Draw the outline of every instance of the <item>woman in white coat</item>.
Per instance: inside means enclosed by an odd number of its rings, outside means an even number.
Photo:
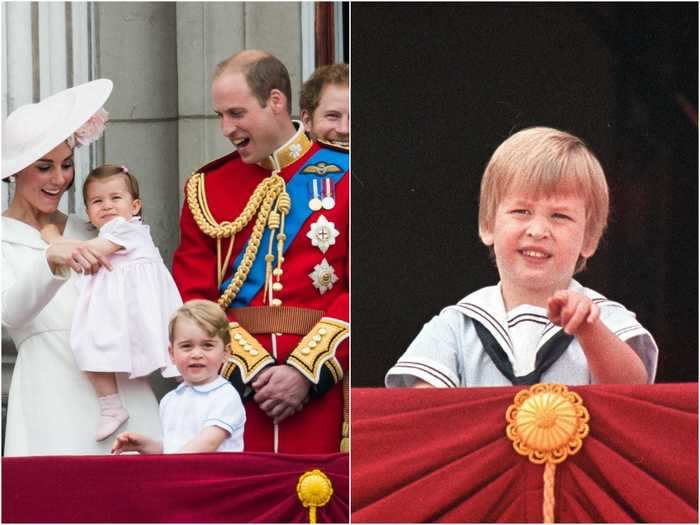
[[[3,127],[2,181],[16,183],[13,198],[2,218],[2,323],[16,345],[18,353],[10,388],[5,439],[5,456],[84,454],[109,454],[111,442],[95,442],[94,430],[98,413],[97,402],[90,382],[76,366],[69,344],[73,311],[78,295],[75,272],[93,273],[109,265],[108,261],[94,253],[81,241],[62,241],[48,246],[41,238],[40,229],[47,224],[56,224],[67,238],[86,240],[95,236],[96,230],[75,215],[63,215],[57,208],[61,197],[74,180],[73,147],[88,144],[100,136],[104,123],[102,106],[112,91],[112,81],[101,79],[60,92],[39,103],[20,107],[9,116]],[[152,435],[161,435],[157,401],[146,379],[128,380],[126,374],[117,374],[119,390],[131,416],[122,429]]]

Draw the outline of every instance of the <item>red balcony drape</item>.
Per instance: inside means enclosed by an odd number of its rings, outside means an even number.
[[[348,454],[314,456],[253,453],[216,453],[212,454],[184,454],[141,456],[58,456],[15,458],[2,458],[2,522],[39,523],[43,522],[80,523],[168,522],[173,523],[241,522],[308,523],[308,510],[304,509],[296,494],[296,486],[299,476],[308,470],[320,469],[331,479],[334,493],[329,503],[317,511],[318,523],[348,523]]]
[[[352,393],[352,522],[542,522],[543,466],[531,464],[527,458],[516,454],[505,434],[505,412],[521,387],[500,388],[442,389],[354,389]],[[595,385],[569,388],[580,395],[590,414],[590,432],[580,452],[556,467],[555,518],[557,522],[698,522],[698,392],[696,383],[633,386],[619,385]]]

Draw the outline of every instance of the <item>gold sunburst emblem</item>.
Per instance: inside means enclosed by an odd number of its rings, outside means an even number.
[[[297,494],[304,508],[309,508],[309,523],[316,523],[316,508],[326,505],[330,500],[333,493],[332,482],[322,471],[316,469],[306,472],[300,476],[297,486]]]
[[[589,414],[578,394],[569,391],[566,386],[555,384],[537,384],[516,394],[514,402],[508,409],[506,413],[507,426],[506,433],[517,453],[528,457],[534,463],[561,463],[570,455],[574,455],[581,449],[583,439],[589,434]]]

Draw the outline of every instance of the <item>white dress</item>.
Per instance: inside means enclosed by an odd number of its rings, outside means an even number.
[[[131,378],[146,376],[160,368],[166,378],[180,375],[168,356],[168,324],[171,317],[182,304],[180,295],[175,284],[150,236],[150,230],[137,216],[128,221],[121,217],[117,217],[101,227],[98,237],[124,247],[109,257],[113,271],[102,268],[94,275],[81,275],[78,285],[80,291],[74,314],[71,335],[71,345],[79,368],[84,371],[129,373]]]
[[[77,368],[69,343],[69,339],[74,307],[78,296],[77,277],[72,271],[67,278],[51,274],[45,255],[47,246],[37,230],[17,220],[2,217],[2,323],[17,347],[18,353],[10,388],[7,418],[5,456],[84,454],[110,454],[112,439],[96,442],[94,436],[98,413],[97,400],[92,386],[84,373]],[[129,380],[125,374],[117,374],[117,381],[122,399],[131,417],[119,430],[138,432],[159,440],[161,433],[157,401],[146,379]],[[69,216],[65,231],[65,237],[84,240],[94,236],[94,230],[76,216]]]

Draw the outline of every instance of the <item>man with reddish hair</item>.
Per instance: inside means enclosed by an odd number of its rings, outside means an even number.
[[[180,225],[182,238],[174,256],[173,274],[184,301],[201,297],[219,302],[231,322],[231,356],[221,372],[240,392],[246,408],[245,450],[302,453],[338,452],[343,424],[343,378],[348,365],[348,175],[349,161],[346,149],[311,141],[300,123],[291,119],[291,91],[288,70],[277,58],[262,50],[243,50],[217,65],[212,84],[212,100],[223,135],[231,141],[236,151],[199,168],[188,181]]]
[[[349,146],[349,68],[347,64],[334,64],[319,67],[304,84],[301,91],[300,100],[301,118],[306,130],[312,137],[344,146]]]

